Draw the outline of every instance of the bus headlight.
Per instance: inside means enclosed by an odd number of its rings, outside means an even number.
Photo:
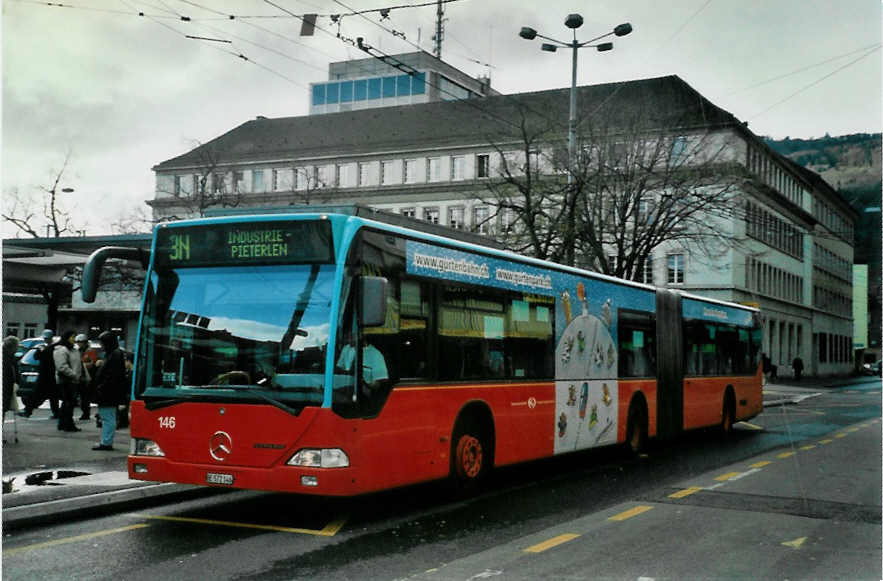
[[[334,448],[336,449],[302,449],[295,453],[287,463],[289,465],[307,467],[336,468],[349,466],[349,458],[343,450]]]
[[[165,454],[155,442],[151,440],[138,438],[132,438],[130,441],[130,455],[145,456],[164,456]]]

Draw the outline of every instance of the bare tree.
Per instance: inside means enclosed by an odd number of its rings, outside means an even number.
[[[492,143],[501,161],[493,176],[483,183],[486,193],[478,197],[496,210],[492,213],[510,216],[508,230],[499,233],[499,238],[514,250],[569,265],[580,266],[622,278],[638,279],[654,250],[664,245],[682,246],[687,252],[713,257],[740,242],[731,229],[720,226],[744,214],[744,208],[734,198],[745,178],[744,168],[732,159],[732,138],[730,132],[695,129],[674,134],[671,122],[661,126],[641,109],[619,114],[612,121],[606,116],[584,112],[579,124],[577,145],[572,157],[566,149],[562,128],[540,112],[521,106],[517,141]]]
[[[198,158],[192,174],[169,176],[169,183],[158,186],[158,193],[166,194],[176,200],[176,208],[181,208],[184,215],[174,214],[165,217],[159,221],[177,220],[194,216],[203,217],[207,209],[218,206],[223,207],[236,207],[242,202],[242,193],[239,182],[239,172],[230,169],[221,162],[221,152],[216,150],[212,144],[196,146],[195,151]]]
[[[39,200],[34,199],[33,195],[22,193],[18,188],[14,188],[5,194],[7,202],[4,209],[0,214],[2,219],[12,224],[22,232],[34,238],[47,237],[58,237],[69,233],[74,234],[80,231],[73,225],[70,213],[65,209],[61,199],[62,194],[73,192],[71,188],[59,186],[70,161],[71,152],[67,151],[61,167],[57,172],[51,186],[37,186],[42,193]],[[42,214],[38,214],[37,209],[42,205]],[[45,234],[40,233],[40,228],[45,228]]]

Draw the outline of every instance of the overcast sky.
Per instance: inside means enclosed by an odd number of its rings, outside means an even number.
[[[2,185],[4,212],[8,210],[12,190],[26,195],[51,186],[68,152],[71,158],[59,186],[75,189],[61,201],[79,227],[91,234],[111,233],[111,224],[153,197],[154,179],[151,167],[213,138],[256,116],[279,117],[307,115],[309,82],[327,80],[327,63],[366,55],[337,37],[338,25],[320,15],[315,36],[300,37],[301,21],[285,12],[327,15],[385,7],[425,4],[429,0],[193,0],[55,0],[65,8],[31,0],[3,0]],[[584,85],[676,74],[717,105],[734,114],[759,135],[794,138],[881,131],[881,4],[879,0],[603,0],[588,2],[518,0],[455,0],[446,4],[442,59],[474,76],[491,74],[492,86],[504,94],[558,88],[570,85],[570,51],[540,52],[540,40],[526,41],[517,36],[520,26],[531,26],[547,36],[570,41],[564,20],[568,13],[581,12],[585,21],[576,38],[586,41],[628,21],[635,27],[632,35],[614,39],[614,51],[599,53],[586,49],[579,51],[578,83]],[[377,13],[344,16],[338,32],[345,38],[359,37],[388,54],[412,52],[418,45],[431,53],[436,7],[394,8],[383,21]],[[3,237],[15,236],[15,228],[3,222]],[[188,35],[218,40],[189,39]]]

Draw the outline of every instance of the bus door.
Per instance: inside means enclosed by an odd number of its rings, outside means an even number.
[[[680,295],[667,289],[658,289],[656,296],[657,330],[657,436],[663,440],[674,438],[683,429],[683,380],[684,376],[683,363],[683,339],[682,304]]]

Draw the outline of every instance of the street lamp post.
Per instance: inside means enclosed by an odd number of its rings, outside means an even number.
[[[556,52],[558,47],[570,47],[572,51],[572,80],[571,84],[568,129],[568,184],[572,184],[576,135],[576,93],[577,71],[577,55],[578,49],[589,46],[594,47],[600,52],[612,50],[613,42],[605,42],[597,44],[593,43],[611,35],[624,36],[632,32],[632,27],[630,23],[624,23],[617,26],[611,31],[592,39],[581,42],[576,39],[576,29],[583,25],[583,17],[579,14],[569,14],[565,20],[564,25],[573,30],[573,42],[566,42],[551,38],[538,33],[535,29],[528,27],[522,27],[519,33],[519,37],[529,40],[539,37],[552,42],[542,44],[541,50],[549,52]]]

